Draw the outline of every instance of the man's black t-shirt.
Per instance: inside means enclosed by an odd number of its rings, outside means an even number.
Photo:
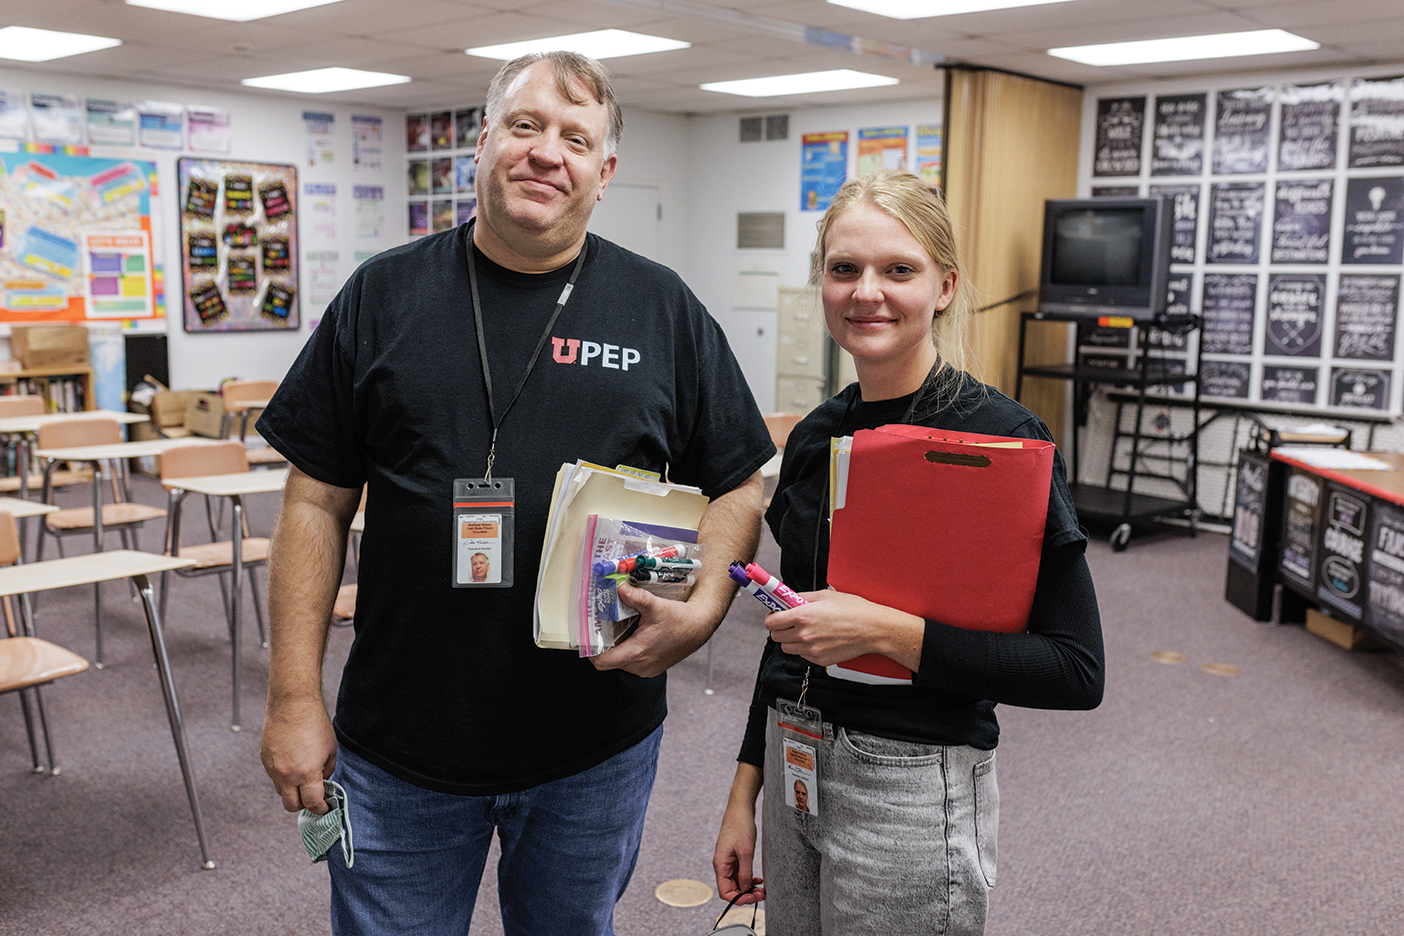
[[[374,257],[355,273],[330,307],[257,426],[261,434],[298,468],[317,480],[343,488],[368,484],[366,527],[361,547],[355,638],[342,680],[334,723],[340,743],[391,773],[425,788],[477,796],[519,790],[584,770],[646,737],[665,716],[665,676],[646,680],[620,671],[601,672],[573,652],[536,648],[532,636],[534,590],[554,478],[561,464],[581,460],[662,472],[669,481],[699,486],[707,496],[723,495],[755,472],[775,450],[721,329],[673,272],[591,235],[581,275],[518,399],[510,402],[574,263],[542,276],[514,273],[475,253],[498,431],[493,476],[516,479],[515,587],[453,589],[452,481],[484,474],[492,430],[474,327],[466,260],[471,238],[465,226]]]

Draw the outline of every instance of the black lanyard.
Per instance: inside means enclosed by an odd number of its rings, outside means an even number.
[[[495,455],[495,445],[499,427],[522,391],[554,327],[571,295],[586,258],[588,241],[582,246],[568,281],[560,296],[521,378],[501,417],[497,417],[493,401],[493,392],[486,346],[474,255],[473,234],[476,218],[470,221],[467,233],[467,263],[478,347],[492,430],[490,445],[484,479],[490,481]]]

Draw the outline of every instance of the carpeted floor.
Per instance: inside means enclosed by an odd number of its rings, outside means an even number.
[[[1404,879],[1397,862],[1401,820],[1395,797],[1404,780],[1404,668],[1397,653],[1347,653],[1295,627],[1253,623],[1222,599],[1227,541],[1217,534],[1139,533],[1119,555],[1099,536],[1088,549],[1103,612],[1108,661],[1107,701],[1091,714],[1001,708],[999,877],[987,932],[993,936],[1386,934],[1404,931]],[[305,861],[291,816],[283,812],[256,758],[267,652],[246,641],[243,733],[229,731],[229,651],[214,580],[176,581],[166,630],[217,871],[202,871],[142,620],[124,585],[105,586],[108,667],[62,681],[44,691],[63,771],[59,777],[32,776],[17,696],[0,697],[0,936],[12,934],[312,934],[328,932],[326,871]],[[624,936],[707,933],[722,904],[676,910],[657,901],[653,888],[674,877],[711,882],[710,854],[731,774],[764,633],[758,604],[739,600],[716,636],[712,695],[708,695],[706,650],[673,668],[660,769],[633,885],[616,910],[616,929]],[[39,605],[41,635],[92,655],[92,591],[82,588],[43,596]],[[481,890],[472,933],[500,934],[491,865]],[[350,631],[337,628],[330,639],[329,688],[350,644]],[[257,533],[272,524],[272,497],[250,508]],[[155,483],[139,478],[138,499],[160,502]],[[1178,651],[1187,662],[1168,666],[1151,658],[1156,651]],[[1235,676],[1217,676],[1200,668],[1211,662],[1239,668]],[[152,526],[142,544],[154,549],[161,532]],[[767,536],[761,562],[778,564]]]

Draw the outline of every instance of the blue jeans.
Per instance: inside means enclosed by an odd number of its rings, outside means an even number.
[[[499,836],[498,888],[505,936],[613,936],[613,908],[627,887],[636,862],[662,734],[661,726],[640,743],[581,773],[519,792],[495,796],[462,796],[426,790],[395,777],[340,747],[333,778],[346,789],[354,840],[354,866],[348,870],[337,847],[328,858],[332,884],[331,919],[334,934],[419,934],[423,936],[461,936],[468,931],[494,828]]]

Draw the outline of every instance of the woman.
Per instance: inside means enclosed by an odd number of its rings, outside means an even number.
[[[901,422],[951,430],[1050,440],[1046,426],[1032,413],[966,374],[965,334],[975,311],[940,194],[908,172],[885,171],[845,183],[820,223],[813,265],[830,334],[854,359],[859,381],[817,408],[789,436],[778,486],[766,518],[782,550],[781,577],[810,603],[766,617],[770,637],[764,650],[746,733],[714,857],[719,895],[728,900],[762,882],[753,872],[756,797],[764,784],[764,882],[738,902],[768,901],[767,929],[774,936],[982,933],[995,870],[997,702],[1044,708],[1091,709],[1101,702],[1104,655],[1096,599],[1061,457],[1056,455],[1037,587],[1027,633],[1003,634],[958,629],[826,588],[829,438]],[[914,672],[912,686],[874,686],[830,678],[823,667],[871,652],[885,654]],[[787,776],[807,782],[803,806],[791,794]]]

